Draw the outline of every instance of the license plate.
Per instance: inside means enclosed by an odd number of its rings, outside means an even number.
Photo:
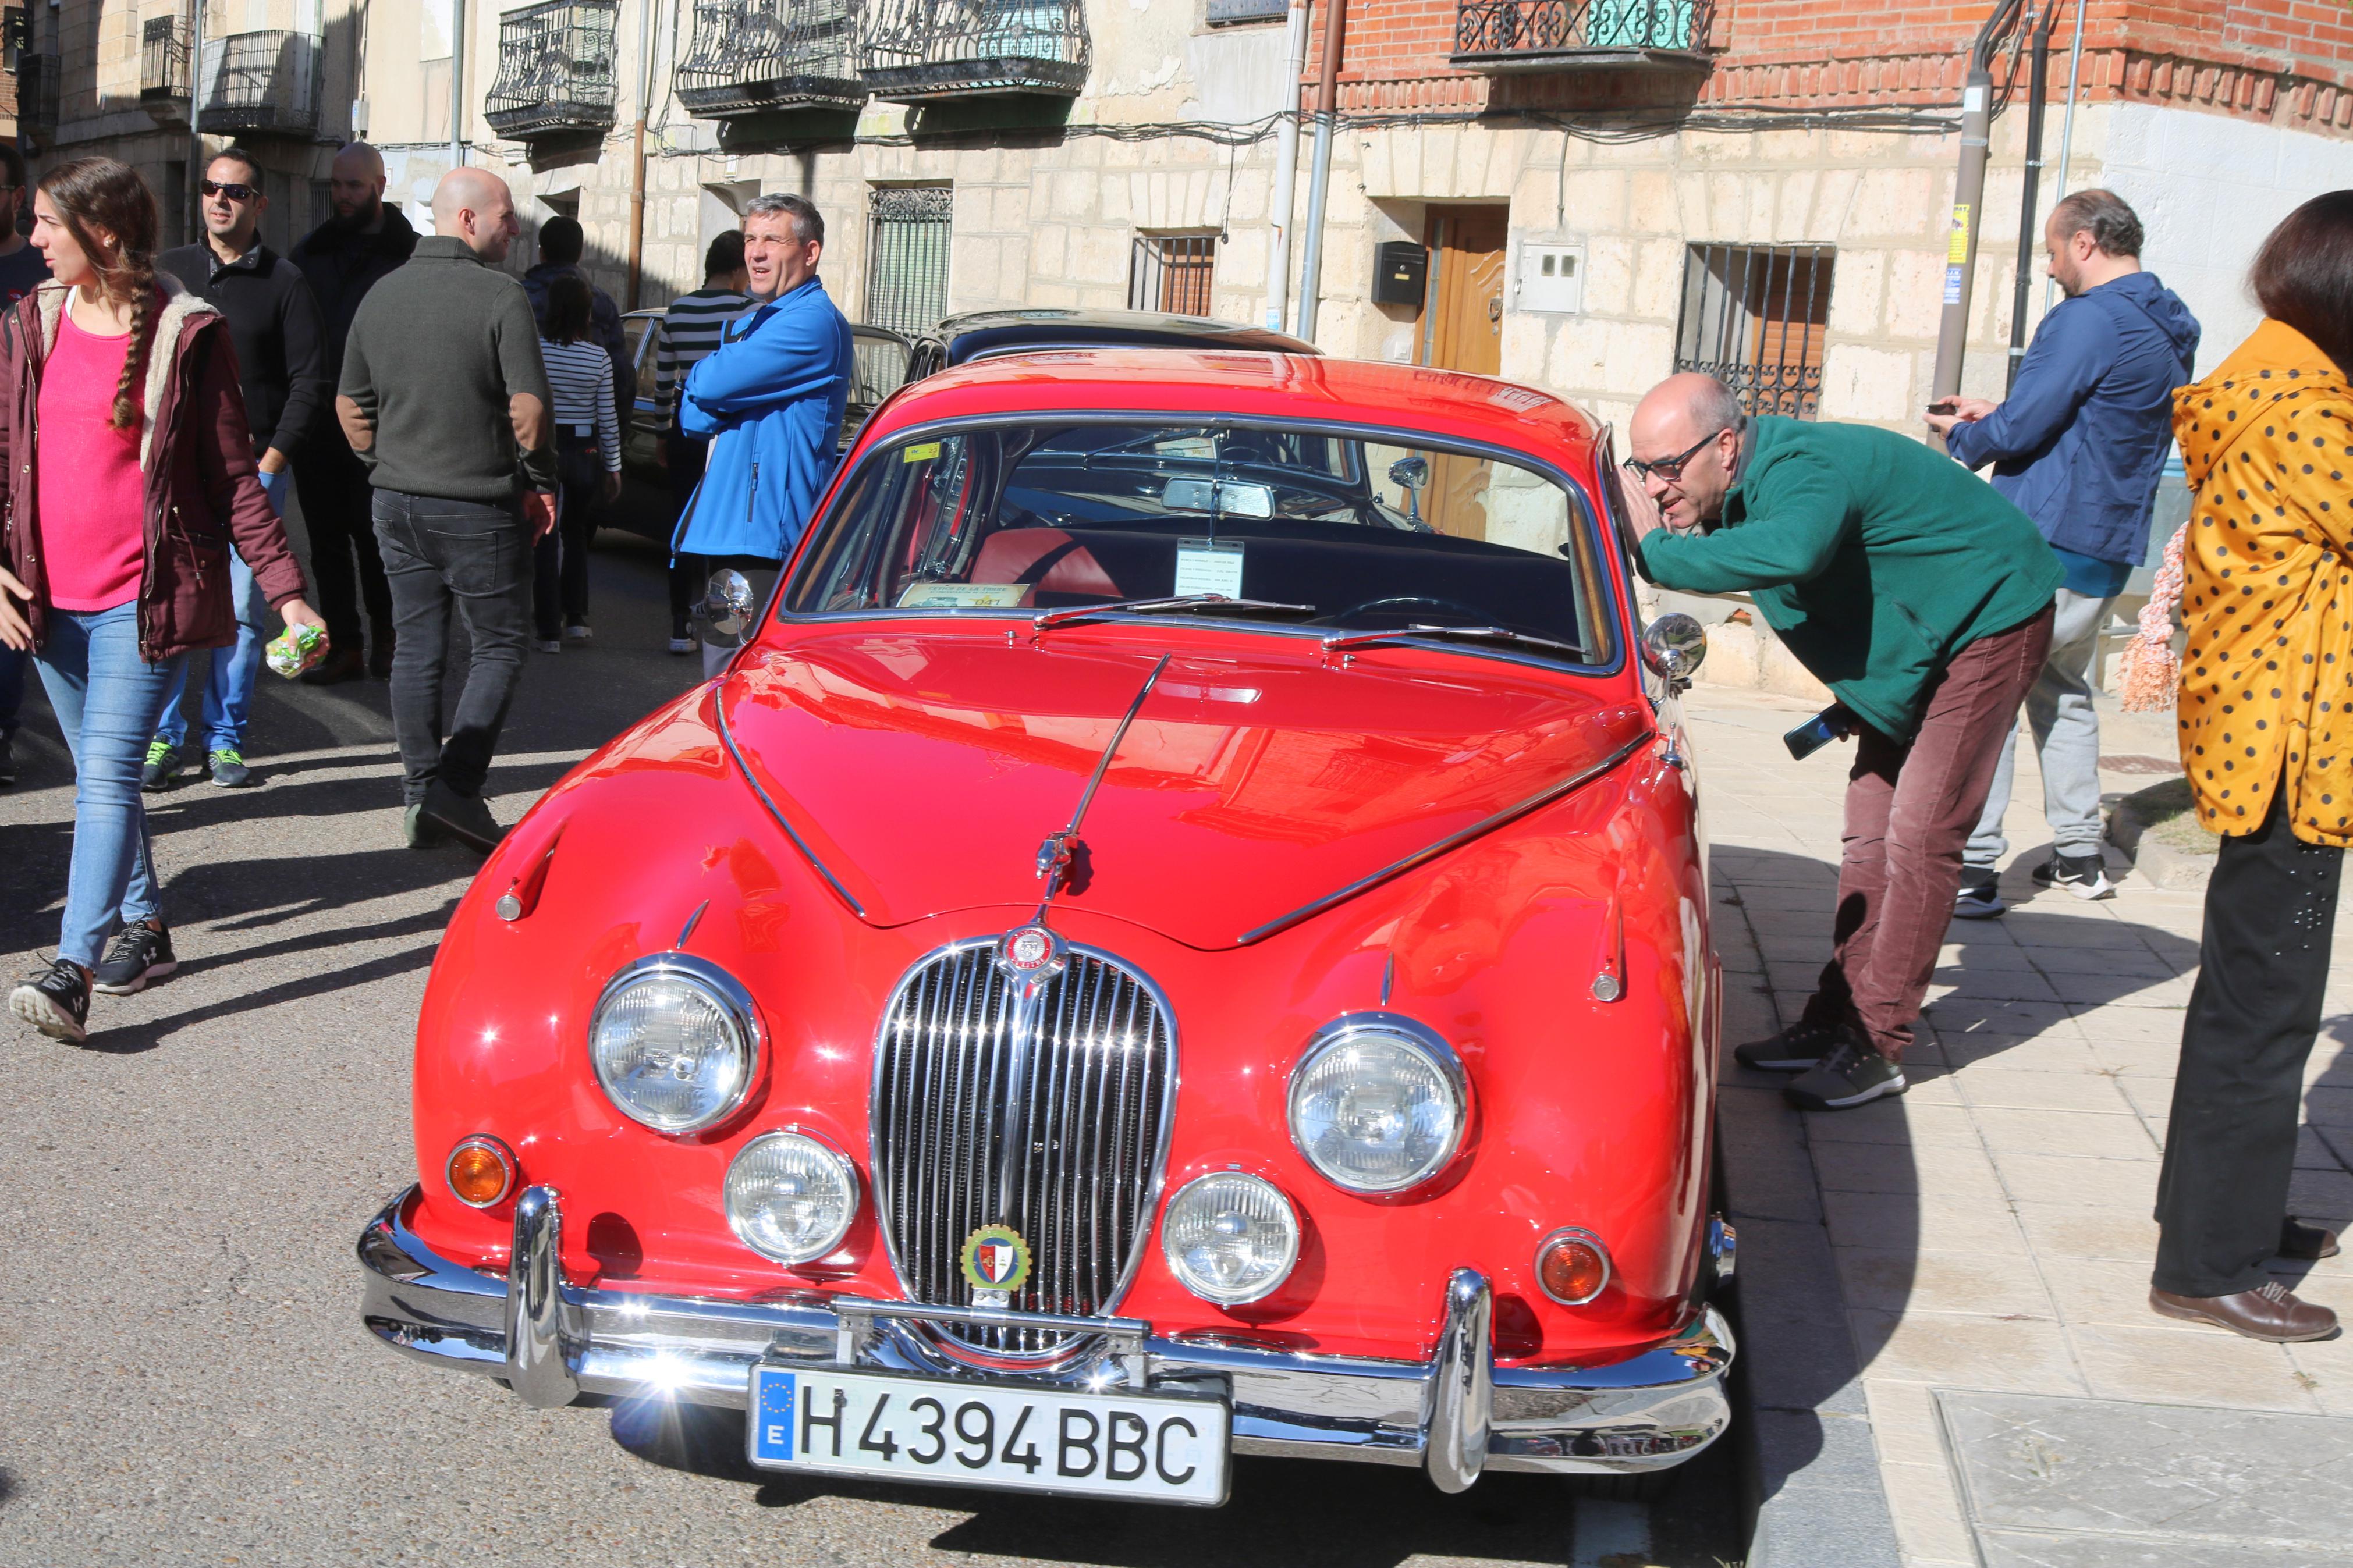
[[[751,1371],[747,1440],[751,1462],[767,1468],[1216,1506],[1227,1497],[1229,1407],[1217,1398],[1117,1391],[1103,1394],[902,1374],[759,1364]]]

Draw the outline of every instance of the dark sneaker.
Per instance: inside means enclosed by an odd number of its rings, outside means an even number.
[[[2000,892],[1998,874],[1992,869],[1965,868],[1964,879],[1957,891],[1954,916],[1965,919],[1985,919],[1998,917],[2008,908]]]
[[[485,854],[495,848],[504,834],[485,803],[477,796],[463,795],[436,779],[415,812],[415,830],[456,839]]]
[[[2338,1234],[2323,1226],[2305,1224],[2292,1215],[2283,1218],[2281,1236],[2274,1256],[2288,1259],[2317,1260],[2337,1256],[2340,1251]]]
[[[224,788],[241,788],[249,786],[252,782],[250,771],[237,749],[224,748],[212,751],[209,754],[207,763],[211,783]]]
[[[1802,1019],[1772,1037],[1736,1047],[1734,1056],[1741,1066],[1759,1070],[1801,1072],[1813,1067],[1840,1042],[1855,1038],[1844,1026],[1817,1024]]]
[[[561,640],[553,635],[535,638],[534,643],[537,651],[545,654],[559,654],[563,651]]]
[[[1784,1089],[1785,1097],[1800,1110],[1823,1111],[1853,1108],[1883,1097],[1903,1093],[1908,1086],[1899,1065],[1866,1046],[1851,1039],[1841,1039],[1828,1054]]]
[[[0,731],[0,786],[13,785],[17,778],[13,755],[13,731]]]
[[[408,847],[418,849],[433,847],[446,840],[436,826],[423,820],[424,805],[420,803],[406,806],[404,817],[404,839]]]
[[[2095,853],[2084,855],[2055,854],[2051,861],[2035,868],[2031,875],[2039,886],[2063,888],[2080,899],[2091,900],[2113,898],[2117,889],[2106,876],[2104,857]]]
[[[182,765],[175,745],[168,741],[158,738],[151,741],[142,770],[141,789],[148,793],[162,792],[171,787]]]
[[[564,634],[566,640],[576,641],[587,641],[592,639],[593,634],[591,627],[586,624],[575,622],[565,626]]]
[[[694,652],[697,645],[688,626],[683,623],[673,622],[668,647],[669,652],[673,655],[687,655]]]
[[[26,978],[12,990],[7,1002],[11,1014],[50,1037],[79,1044],[86,1040],[90,988],[79,966],[59,958],[45,972]]]
[[[142,989],[149,981],[173,973],[178,967],[167,931],[160,925],[142,921],[125,927],[111,943],[95,971],[93,984],[97,991],[111,994],[132,994]]]

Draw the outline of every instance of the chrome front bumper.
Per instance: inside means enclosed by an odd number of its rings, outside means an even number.
[[[1709,1307],[1673,1342],[1627,1360],[1599,1367],[1492,1365],[1490,1285],[1475,1269],[1457,1268],[1448,1281],[1439,1345],[1429,1362],[1306,1354],[1196,1338],[1165,1339],[1140,1320],[1062,1320],[819,1296],[756,1301],[645,1295],[571,1286],[561,1275],[561,1202],[551,1188],[532,1187],[516,1202],[513,1264],[502,1279],[439,1258],[404,1222],[416,1189],[390,1203],[360,1237],[365,1327],[387,1344],[420,1359],[503,1381],[533,1405],[561,1406],[583,1393],[744,1407],[751,1365],[765,1360],[885,1368],[953,1377],[992,1376],[945,1357],[915,1325],[925,1320],[1014,1321],[1092,1331],[1098,1346],[1045,1381],[1218,1393],[1231,1401],[1236,1453],[1347,1459],[1423,1468],[1445,1491],[1467,1489],[1483,1469],[1620,1474],[1664,1468],[1689,1459],[1722,1433],[1730,1417],[1724,1383],[1735,1349],[1725,1321]]]

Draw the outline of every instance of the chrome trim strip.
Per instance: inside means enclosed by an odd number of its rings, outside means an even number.
[[[1493,1410],[1491,1339],[1493,1303],[1488,1279],[1468,1268],[1453,1269],[1446,1288],[1440,1336],[1423,1408],[1423,1446],[1426,1469],[1438,1490],[1451,1494],[1467,1490],[1478,1479],[1488,1457]]]
[[[863,920],[868,912],[825,865],[791,826],[753,773],[733,739],[726,716],[723,697],[714,689],[712,698],[715,726],[724,746],[744,781],[787,838],[849,910]]]
[[[567,1308],[560,1256],[562,1226],[560,1204],[554,1189],[538,1184],[526,1189],[516,1203],[505,1310],[505,1376],[510,1386],[528,1405],[540,1409],[568,1405],[581,1392],[570,1357],[584,1338]]]
[[[1609,772],[1656,736],[1648,731],[1631,741],[1602,761],[1523,800],[1335,891],[1240,935],[1235,945],[1245,947],[1306,920],[1541,807]]]

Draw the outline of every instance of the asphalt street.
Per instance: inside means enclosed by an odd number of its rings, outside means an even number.
[[[229,793],[198,779],[151,801],[150,818],[182,971],[133,998],[98,998],[86,1049],[0,1026],[0,1563],[1029,1563],[1120,1565],[1692,1564],[1736,1561],[1733,1445],[1718,1444],[1651,1505],[1591,1500],[1555,1479],[1491,1474],[1462,1497],[1440,1497],[1416,1471],[1242,1458],[1228,1507],[1208,1512],[783,1479],[744,1468],[740,1425],[651,1406],[532,1411],[496,1384],[417,1365],[380,1347],[360,1328],[353,1242],[363,1224],[415,1174],[408,1102],[413,1023],[441,929],[477,862],[461,849],[406,850],[383,683],[302,689],[265,673],[248,751],[260,787]],[[699,676],[699,661],[665,653],[659,555],[641,540],[607,531],[595,561],[595,642],[532,658],[491,784],[494,811],[508,823],[593,746]],[[22,973],[52,952],[70,847],[72,771],[33,680],[16,789],[0,793],[0,963]]]

